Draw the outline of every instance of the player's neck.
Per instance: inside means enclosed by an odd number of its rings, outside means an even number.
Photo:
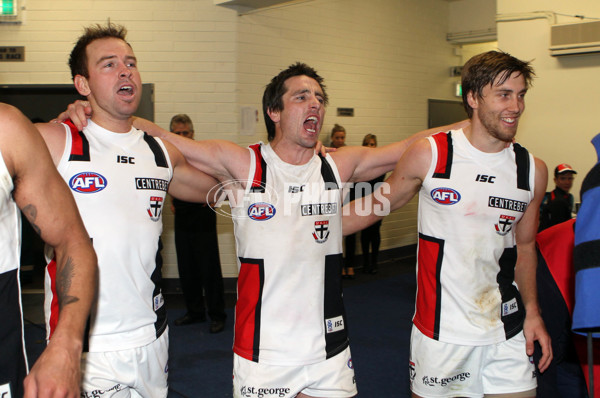
[[[300,145],[276,136],[270,144],[274,151],[281,160],[287,163],[295,165],[302,165],[308,163],[314,154],[314,148],[307,148]]]
[[[496,153],[501,151],[511,144],[509,142],[503,141],[491,135],[489,131],[480,123],[475,122],[472,120],[470,125],[464,128],[463,129],[463,133],[472,146],[482,152],[489,153]]]
[[[128,133],[132,127],[132,123],[131,118],[123,119],[119,119],[111,117],[104,117],[94,112],[91,119],[94,123],[107,130],[117,133]]]

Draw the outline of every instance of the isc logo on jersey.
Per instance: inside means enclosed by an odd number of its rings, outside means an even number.
[[[336,332],[342,330],[344,330],[344,320],[342,315],[329,319],[326,319],[326,333],[331,333]]]
[[[440,204],[445,205],[452,205],[457,203],[461,200],[461,195],[456,190],[449,188],[437,188],[431,191],[431,196],[434,201]]]
[[[97,173],[93,172],[83,172],[75,175],[69,180],[69,185],[71,189],[77,192],[82,193],[95,193],[100,191],[107,187],[107,181],[105,177]]]
[[[275,207],[268,203],[261,202],[259,203],[255,203],[249,206],[248,211],[248,216],[252,219],[258,221],[263,221],[271,219],[275,215],[276,211]]]

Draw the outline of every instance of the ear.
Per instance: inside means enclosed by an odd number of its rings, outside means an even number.
[[[269,109],[268,108],[267,113],[271,119],[274,123],[278,123],[280,120],[280,114],[281,112],[279,110],[275,111],[271,109]]]
[[[475,96],[473,91],[469,91],[467,94],[467,101],[469,106],[473,109],[477,109],[478,107],[478,105],[479,97]]]
[[[87,78],[81,75],[76,75],[74,78],[74,83],[75,87],[81,96],[87,97],[91,92]]]

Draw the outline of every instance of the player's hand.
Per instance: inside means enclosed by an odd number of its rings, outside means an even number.
[[[91,117],[92,113],[92,109],[89,101],[77,100],[73,103],[69,104],[66,111],[60,113],[56,119],[51,120],[51,122],[63,122],[70,119],[78,129],[78,130],[82,130],[87,124],[87,119]]]
[[[24,381],[24,398],[76,398],[80,397],[80,363],[81,359],[78,351],[59,346],[61,344],[51,340],[49,344],[35,363],[33,367]]]
[[[323,156],[330,152],[334,152],[338,149],[331,147],[326,147],[321,141],[317,141],[316,145],[315,146],[315,151],[316,153],[320,153]]]
[[[527,315],[524,323],[523,330],[526,341],[526,354],[531,357],[534,351],[534,342],[537,340],[540,345],[542,350],[542,355],[538,363],[538,370],[543,373],[548,367],[552,361],[553,355],[551,343],[551,339],[547,332],[542,319],[540,315],[533,315],[528,317]]]

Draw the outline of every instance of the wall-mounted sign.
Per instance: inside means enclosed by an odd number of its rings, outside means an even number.
[[[353,117],[354,115],[354,108],[337,108],[337,116],[346,116]]]
[[[25,46],[18,46],[16,47],[0,47],[0,62],[24,62],[25,58]]]

